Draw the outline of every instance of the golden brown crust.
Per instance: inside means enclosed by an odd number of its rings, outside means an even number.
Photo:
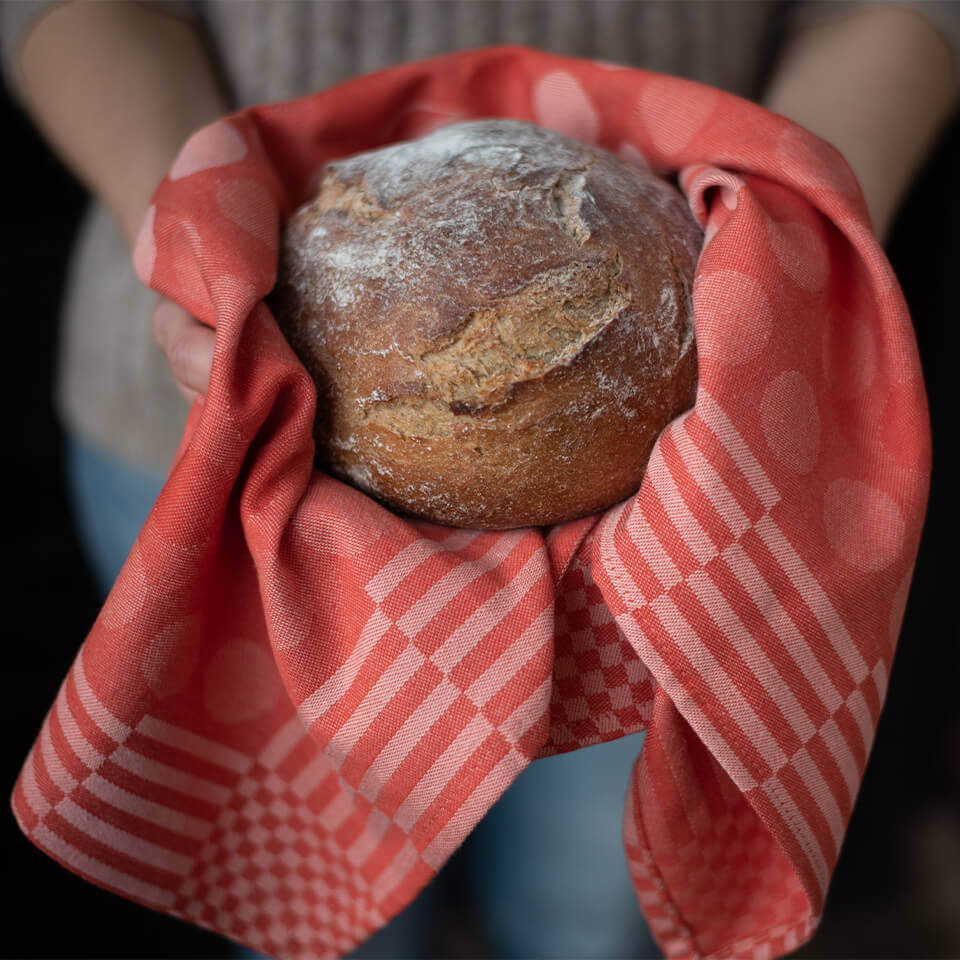
[[[456,526],[499,528],[551,524],[600,511],[637,490],[658,431],[694,401],[696,370],[690,292],[702,235],[679,192],[666,181],[571,139],[519,121],[491,120],[452,125],[424,139],[362,154],[328,165],[319,197],[296,212],[285,227],[278,284],[270,302],[283,331],[318,385],[317,463],[400,511]]]

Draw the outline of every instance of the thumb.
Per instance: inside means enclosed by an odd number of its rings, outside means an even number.
[[[208,390],[214,352],[215,335],[213,330],[194,318],[184,309],[169,299],[161,298],[154,309],[153,318],[153,332],[154,340],[166,356],[174,380],[181,391],[188,399],[193,400],[199,394],[205,394]]]

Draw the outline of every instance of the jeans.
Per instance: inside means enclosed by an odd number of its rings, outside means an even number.
[[[464,852],[472,869],[471,884],[485,942],[485,956],[493,958],[657,958],[661,956],[640,912],[625,861],[622,833],[624,799],[632,766],[641,749],[644,733],[532,763],[491,809],[466,842]],[[79,535],[103,598],[109,592],[166,477],[119,461],[77,436],[68,436],[66,454],[69,492]],[[438,898],[444,892],[444,870],[409,907],[351,954],[355,960],[394,960],[428,957]],[[257,956],[238,947],[237,956]]]

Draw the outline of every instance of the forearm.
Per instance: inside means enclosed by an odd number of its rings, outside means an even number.
[[[878,239],[884,240],[893,218],[913,178],[950,115],[955,101],[955,79],[951,51],[934,27],[917,14],[897,7],[866,7],[841,20],[815,26],[799,33],[783,53],[763,101],[767,106],[799,123],[833,144],[844,155],[860,182]]]
[[[112,209],[132,245],[153,190],[169,167],[182,143],[194,130],[226,112],[227,106],[199,37],[189,23],[136,4],[116,2],[73,2],[49,11],[29,33],[20,52],[16,75],[22,97],[37,126],[71,170]]]

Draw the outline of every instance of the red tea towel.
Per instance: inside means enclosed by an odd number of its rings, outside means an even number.
[[[849,169],[834,149],[785,119],[733,96],[679,78],[516,48],[489,48],[389,69],[293,102],[244,110],[193,135],[156,193],[134,257],[142,279],[217,329],[209,397],[192,410],[177,461],[25,764],[12,800],[21,829],[43,850],[92,882],[282,958],[343,955],[415,897],[530,760],[648,729],[625,802],[625,845],[640,904],[667,957],[773,957],[794,949],[815,930],[878,723],[917,548],[928,487],[929,437],[924,391],[908,313]],[[550,528],[483,533],[398,518],[361,493],[313,469],[314,389],[262,301],[275,279],[279,222],[310,195],[324,161],[486,115],[534,121],[678,176],[706,236],[693,293],[700,368],[696,406],[662,432],[639,493],[602,515]]]

